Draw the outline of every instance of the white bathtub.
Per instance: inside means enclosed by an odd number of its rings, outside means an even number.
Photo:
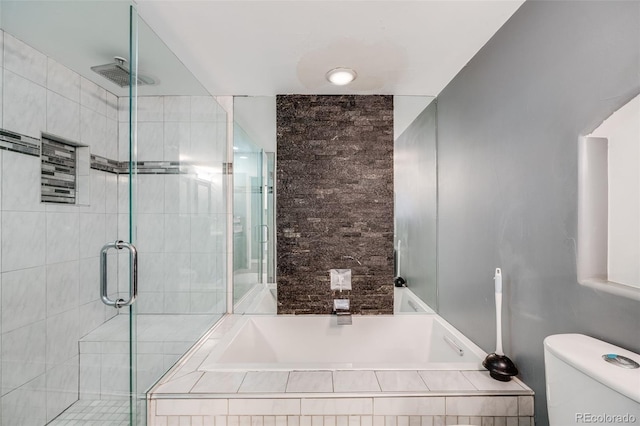
[[[275,316],[257,315],[246,315],[241,318],[233,318],[236,322],[220,341],[199,367],[200,371],[295,370],[476,370],[482,369],[481,362],[487,354],[437,315],[403,315],[353,316],[353,324],[338,326],[335,315],[279,315]]]

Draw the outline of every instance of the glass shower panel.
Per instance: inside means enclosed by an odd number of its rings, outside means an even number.
[[[130,2],[2,1],[1,68],[2,125],[0,157],[2,186],[1,225],[2,247],[12,247],[10,258],[3,249],[1,284],[2,306],[0,379],[2,383],[0,418],[3,425],[32,424],[59,424],[93,412],[94,420],[110,419],[115,425],[129,420],[130,371],[129,316],[125,314],[126,308],[116,309],[101,303],[100,282],[100,250],[106,241],[129,240],[128,227],[120,226],[119,215],[129,216],[119,209],[118,190],[120,171],[118,160],[119,119],[126,124],[122,137],[128,141],[129,117],[127,110],[118,111],[118,98],[129,96],[128,87],[120,87],[91,71],[91,67],[114,62],[110,51],[129,59],[134,56],[130,50],[131,18]],[[70,178],[76,179],[76,188],[70,190],[76,203],[61,203],[44,196],[46,188]],[[118,291],[118,255],[112,252],[107,256],[108,299],[123,297]],[[70,148],[52,150],[40,144],[43,137]]]
[[[276,284],[275,271],[275,256],[276,252],[275,229],[275,196],[276,192],[275,183],[275,152],[265,152],[266,162],[266,172],[264,188],[265,192],[265,198],[264,221],[267,231],[267,236],[264,249],[266,252],[265,258],[266,266],[266,283],[272,284]]]
[[[275,97],[235,97],[234,102],[234,166],[233,170],[234,188],[234,286],[234,313],[273,313],[277,312],[275,277],[275,222],[274,209],[275,141],[276,137],[275,114]]]
[[[262,282],[263,267],[262,263],[263,251],[263,244],[266,234],[263,224],[262,184],[263,154],[249,139],[241,127],[236,124],[234,128],[234,207],[233,211],[234,253],[234,304],[236,304],[246,296],[251,293],[258,284]]]
[[[411,99],[395,96],[394,101],[394,118],[397,123],[401,122],[405,123],[394,142],[394,170],[396,273],[405,279],[409,288],[421,299],[436,311],[438,293],[437,272],[437,103],[428,97],[418,97]]]
[[[144,22],[130,8],[132,2],[2,1],[0,5],[2,23],[0,35],[0,118],[0,234],[2,238],[0,342],[0,378],[1,386],[0,425],[53,425],[79,420],[118,424],[145,424],[145,391],[226,311],[225,254],[225,212],[223,188],[223,164],[226,160],[226,113]],[[137,245],[139,258],[138,298],[132,307],[116,308],[102,304],[100,280],[101,247],[120,240]],[[41,191],[50,175],[41,158],[40,140],[43,135],[75,148],[76,204],[43,203]],[[131,263],[128,251],[113,248],[106,253],[107,297],[112,300],[129,297]],[[92,71],[92,67],[117,64],[116,55],[126,59],[125,68],[142,83],[123,86]]]
[[[139,301],[136,306],[137,344],[145,349],[137,354],[136,378],[140,413],[144,410],[147,390],[226,312],[225,258],[226,254],[226,219],[223,166],[226,161],[226,136],[227,114],[214,97],[210,95],[141,18],[139,23],[139,40],[138,77],[156,84],[138,85],[135,159],[136,175],[131,215],[139,253]]]

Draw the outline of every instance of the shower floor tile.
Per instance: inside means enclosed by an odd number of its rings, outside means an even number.
[[[79,426],[84,425],[107,426],[129,426],[129,400],[79,400],[48,424],[50,426]]]

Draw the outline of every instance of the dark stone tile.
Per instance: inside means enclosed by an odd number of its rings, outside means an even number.
[[[331,312],[333,295],[330,289],[329,270],[335,268],[351,268],[353,290],[340,297],[350,297],[352,312],[366,314],[391,314],[393,310],[393,102],[392,96],[326,96],[289,95],[277,97],[277,120],[278,146],[277,153],[278,313],[314,314]],[[360,262],[348,259],[344,256],[352,256]]]

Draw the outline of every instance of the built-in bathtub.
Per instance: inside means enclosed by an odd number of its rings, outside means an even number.
[[[226,315],[148,392],[148,424],[197,424],[221,426],[377,426],[467,424],[475,425],[496,424],[533,426],[533,391],[516,378],[509,382],[494,381],[480,364],[486,353],[429,308],[407,288],[396,288],[395,315],[352,316],[352,325],[337,325],[336,315],[300,315],[238,314]],[[265,285],[247,305],[273,308],[274,290]]]
[[[246,315],[241,317],[198,368],[202,371],[239,370],[335,370],[339,369],[356,370],[479,370],[486,353],[437,315],[400,315],[352,316],[352,325],[338,325],[336,316],[326,315],[280,316]]]

